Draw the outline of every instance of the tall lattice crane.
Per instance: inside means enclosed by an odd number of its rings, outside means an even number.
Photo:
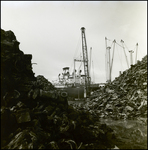
[[[82,40],[82,46],[83,58],[84,66],[85,80],[85,84],[86,96],[88,97],[90,94],[90,79],[89,75],[88,60],[87,46],[85,32],[85,28],[83,27],[81,28]]]

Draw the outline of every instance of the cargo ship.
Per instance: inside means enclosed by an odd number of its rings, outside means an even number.
[[[68,93],[68,97],[69,97],[74,100],[77,100],[82,99],[86,97],[85,86],[85,75],[81,75],[81,70],[78,75],[75,73],[70,74],[69,71],[70,68],[68,67],[64,67],[63,69],[63,73],[59,74],[58,77],[58,81],[57,83],[53,83],[53,84],[57,89],[66,91]]]
[[[70,67],[69,69],[69,67],[64,67],[63,69],[63,73],[59,74],[58,77],[58,82],[54,82],[53,85],[59,90],[66,91],[68,94],[69,100],[80,100],[78,101],[86,99],[87,95],[86,94],[85,77],[85,75],[80,73],[83,71],[79,70],[77,74],[75,69],[75,74],[73,71],[71,75],[69,72]],[[100,83],[96,84],[89,82],[91,83],[90,86],[90,92],[94,92],[92,91],[96,90],[102,86],[106,85],[104,84],[106,83]]]
[[[82,42],[82,47],[83,59],[74,59],[74,68],[72,73],[70,75],[69,69],[71,68],[67,67],[64,67],[63,69],[63,73],[58,75],[58,82],[52,84],[58,89],[67,91],[69,99],[70,98],[76,100],[84,99],[90,96],[91,92],[96,89],[99,88],[99,84],[92,84],[91,82],[91,78],[89,72],[90,74],[90,60],[88,64],[88,57],[87,46],[85,32],[85,28],[83,27],[81,28]],[[84,74],[82,74],[82,70],[79,69],[77,73],[77,71],[75,68],[75,63],[76,61],[80,62],[84,64]]]

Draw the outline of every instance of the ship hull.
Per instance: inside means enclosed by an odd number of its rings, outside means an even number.
[[[59,90],[62,90],[63,92],[63,90],[67,92],[68,93],[68,97],[70,97],[76,99],[80,99],[84,98],[84,87],[64,87],[60,88],[56,88]]]

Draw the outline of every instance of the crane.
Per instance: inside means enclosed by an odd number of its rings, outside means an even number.
[[[83,27],[81,28],[82,42],[82,47],[83,57],[84,67],[85,79],[85,83],[86,97],[90,96],[90,79],[89,75],[88,60],[87,46],[85,32],[85,28]]]

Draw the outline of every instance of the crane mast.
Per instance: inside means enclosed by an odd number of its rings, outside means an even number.
[[[89,96],[90,94],[90,79],[89,75],[88,62],[88,58],[87,47],[85,33],[85,28],[83,27],[81,28],[82,40],[82,46],[83,58],[84,66],[85,80],[85,84],[86,96]]]

